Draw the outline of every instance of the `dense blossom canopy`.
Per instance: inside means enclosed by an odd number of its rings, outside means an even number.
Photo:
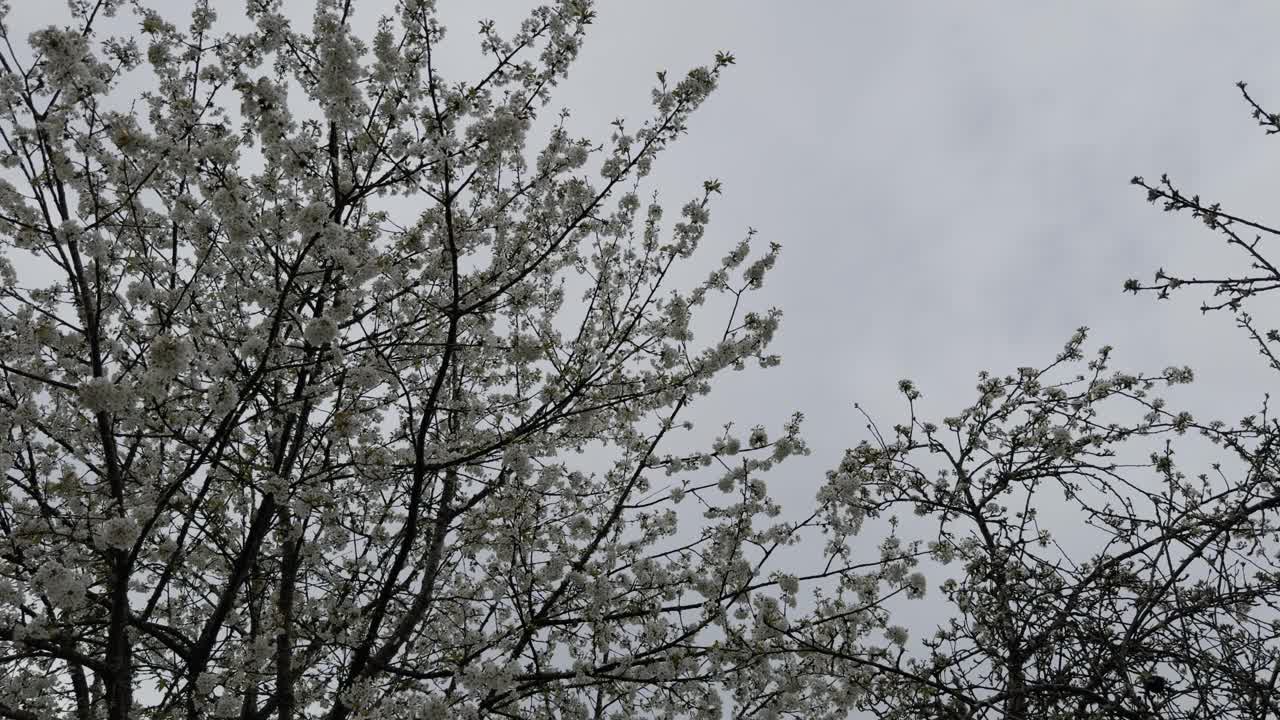
[[[717,716],[723,701],[766,715],[814,701],[800,655],[779,635],[800,588],[796,577],[767,570],[769,556],[818,522],[782,523],[759,474],[804,448],[797,415],[774,430],[722,435],[710,449],[665,449],[686,426],[680,416],[722,370],[778,363],[766,350],[781,313],[748,307],[778,255],[777,244],[759,250],[748,233],[693,287],[675,287],[671,277],[700,249],[719,182],[709,181],[672,222],[656,199],[642,200],[641,181],[734,60],[727,52],[671,83],[659,72],[650,119],[635,127],[618,120],[606,143],[570,136],[563,112],[546,116],[551,93],[577,54],[594,11],[586,0],[540,6],[509,36],[487,21],[479,34],[491,70],[477,78],[450,79],[437,64],[444,31],[429,0],[401,0],[368,38],[352,30],[354,3],[320,0],[309,30],[289,22],[279,0],[248,0],[242,27],[228,29],[204,0],[185,22],[117,0],[71,1],[72,24],[22,34],[4,23],[0,70],[0,378],[0,530],[0,715],[17,718],[324,717],[328,718]],[[874,602],[854,613],[840,589],[822,603],[850,643],[885,623]],[[845,578],[873,596],[877,581],[831,565],[824,576]],[[680,503],[695,521],[676,534]]]
[[[0,0],[0,586],[0,717],[21,720],[551,718],[844,718],[859,710],[887,718],[1271,718],[1280,713],[1277,423],[1265,408],[1234,425],[1197,421],[1153,393],[1193,379],[1187,367],[1142,375],[1113,371],[1109,346],[1086,358],[1083,329],[1051,364],[980,376],[975,404],[935,424],[919,417],[922,391],[902,380],[910,419],[849,449],[811,501],[783,511],[768,495],[767,471],[807,451],[797,413],[781,423],[699,437],[688,413],[722,372],[778,364],[768,350],[782,315],[754,299],[777,261],[779,245],[707,236],[716,180],[668,215],[645,180],[735,59],[724,51],[676,80],[659,71],[647,121],[616,121],[605,142],[575,136],[550,101],[595,16],[590,0],[562,0],[536,9],[510,33],[485,20],[478,31],[487,70],[459,79],[440,66],[444,32],[432,0],[400,0],[362,34],[353,0],[317,0],[308,28],[277,0],[246,0],[243,16],[218,18],[208,0],[183,19],[125,0],[70,0],[70,22],[50,28],[12,28]],[[1138,177],[1152,201],[1192,213],[1249,259],[1249,274],[1210,280],[1166,275],[1124,287],[1161,293],[1207,283],[1275,369],[1280,332],[1262,329],[1244,307],[1280,283],[1260,238],[1280,231]],[[1173,442],[1192,430],[1225,450],[1227,463],[1188,478],[1174,461]],[[889,614],[929,595],[939,620]],[[1043,522],[1051,513],[1090,530],[1063,540]],[[1270,133],[1280,122],[1245,95]]]

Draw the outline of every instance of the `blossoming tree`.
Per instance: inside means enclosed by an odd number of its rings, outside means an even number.
[[[1272,718],[1280,715],[1280,429],[1263,396],[1261,407],[1235,424],[1197,421],[1153,394],[1160,388],[1192,381],[1191,369],[1172,367],[1148,376],[1112,370],[1111,348],[1103,346],[1088,358],[1082,328],[1053,362],[1041,367],[1024,367],[1004,377],[980,373],[975,404],[935,424],[920,417],[921,391],[907,380],[899,386],[909,406],[909,419],[883,434],[872,422],[873,438],[848,452],[823,492],[852,528],[871,517],[920,515],[916,545],[955,576],[937,585],[951,615],[921,634],[921,652],[904,652],[869,688],[867,703],[891,718],[1115,718]],[[1203,285],[1214,292],[1204,311],[1230,311],[1272,369],[1280,370],[1280,331],[1265,328],[1247,311],[1280,285],[1280,265],[1270,247],[1280,230],[1184,194],[1165,176],[1158,184],[1134,179],[1167,212],[1190,212],[1242,256],[1249,269],[1220,277],[1178,276],[1159,270],[1151,285],[1129,279],[1124,289],[1160,295]],[[843,658],[843,647],[816,631],[787,631],[794,646]],[[1220,456],[1192,470],[1174,451],[1192,442]],[[1280,116],[1264,111],[1240,85],[1246,100],[1268,133],[1280,132]]]
[[[747,716],[800,708],[811,717],[841,717],[862,686],[829,672],[830,658],[795,651],[778,630],[803,617],[794,607],[802,578],[770,572],[769,557],[823,520],[782,523],[759,474],[804,447],[797,416],[774,431],[671,450],[687,409],[723,370],[778,362],[766,352],[780,313],[747,308],[778,253],[743,239],[698,283],[676,288],[671,279],[699,248],[718,183],[708,182],[670,224],[658,203],[641,201],[641,181],[734,60],[728,54],[652,90],[653,118],[633,129],[619,121],[607,143],[574,137],[546,108],[594,16],[589,0],[565,0],[537,9],[508,37],[486,21],[479,32],[490,70],[465,81],[441,74],[438,50],[444,32],[430,0],[403,0],[363,39],[352,30],[353,2],[320,0],[306,32],[288,21],[279,0],[248,0],[239,31],[222,28],[209,1],[200,1],[183,30],[162,13],[117,0],[71,0],[72,24],[21,33],[0,19],[0,469],[0,716],[11,718],[144,718],[715,717],[727,697]],[[830,562],[817,576],[840,580],[808,623],[840,628],[848,657],[881,641],[886,619],[874,599],[853,611],[845,592],[868,592],[883,580]],[[698,521],[677,536],[677,502]],[[900,577],[896,592],[922,590],[919,579]],[[694,328],[724,328],[695,342]]]

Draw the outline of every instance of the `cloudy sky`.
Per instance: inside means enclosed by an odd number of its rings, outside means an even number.
[[[803,410],[813,456],[797,461],[771,484],[779,497],[802,504],[844,449],[865,436],[854,401],[888,424],[904,418],[894,385],[903,376],[916,380],[925,393],[924,412],[936,420],[974,399],[975,372],[1048,363],[1076,326],[1089,325],[1093,341],[1116,345],[1116,367],[1156,371],[1171,363],[1192,365],[1201,380],[1172,398],[1202,415],[1235,419],[1253,410],[1273,379],[1228,315],[1201,316],[1193,292],[1166,302],[1120,292],[1125,277],[1148,279],[1158,266],[1196,276],[1239,265],[1218,237],[1190,218],[1160,213],[1128,179],[1167,172],[1182,185],[1247,216],[1266,218],[1280,172],[1271,165],[1280,147],[1254,125],[1234,83],[1246,79],[1256,98],[1280,106],[1280,59],[1273,38],[1280,7],[1257,2],[886,3],[651,0],[601,3],[594,33],[556,101],[573,109],[576,130],[607,137],[607,123],[616,116],[643,119],[654,70],[682,71],[728,49],[739,60],[683,138],[663,159],[654,180],[667,202],[678,207],[708,176],[722,179],[725,191],[713,207],[707,263],[751,226],[785,249],[764,295],[786,313],[778,342],[782,367],[728,378],[698,414],[704,422],[775,423],[793,410]],[[455,17],[452,42],[465,43],[478,16],[514,23],[527,3],[441,3],[446,17]]]
[[[1049,363],[1076,327],[1089,325],[1093,344],[1113,344],[1115,369],[1158,372],[1168,364],[1191,365],[1199,381],[1168,396],[1203,419],[1235,420],[1255,410],[1275,378],[1228,315],[1200,315],[1201,296],[1189,291],[1167,302],[1121,293],[1125,278],[1148,280],[1159,266],[1187,276],[1243,267],[1218,236],[1189,217],[1162,213],[1129,178],[1167,173],[1182,186],[1247,217],[1268,218],[1279,172],[1272,164],[1280,148],[1255,125],[1234,83],[1247,80],[1256,99],[1280,107],[1280,59],[1272,41],[1280,10],[1275,4],[1233,2],[887,3],[651,0],[600,4],[595,31],[556,101],[574,110],[574,130],[606,138],[608,122],[618,116],[643,120],[654,70],[680,71],[710,61],[716,50],[732,50],[738,62],[690,125],[690,133],[662,159],[653,181],[668,204],[678,208],[709,176],[723,180],[703,258],[710,264],[750,226],[784,250],[763,297],[786,312],[776,347],[783,365],[724,378],[695,415],[707,433],[726,422],[775,427],[793,411],[802,410],[812,456],[790,460],[770,477],[770,490],[794,516],[805,515],[825,471],[838,463],[844,449],[868,437],[856,401],[885,427],[906,419],[896,381],[912,377],[925,392],[922,414],[936,421],[972,403],[977,372]],[[460,45],[480,15],[514,23],[528,4],[441,3]],[[1179,457],[1189,475],[1202,472],[1218,457],[1186,443]],[[1066,515],[1048,519],[1064,544],[1082,540]],[[1280,312],[1255,312],[1265,327],[1280,325]]]
[[[826,470],[867,434],[856,401],[885,428],[906,418],[896,381],[911,377],[926,394],[920,412],[935,421],[973,403],[976,372],[1048,364],[1077,326],[1090,326],[1092,345],[1113,344],[1115,369],[1157,372],[1171,364],[1192,366],[1199,382],[1168,394],[1173,406],[1230,422],[1254,411],[1275,378],[1228,315],[1200,315],[1194,290],[1167,302],[1121,293],[1125,278],[1149,280],[1157,268],[1203,277],[1243,267],[1217,236],[1189,217],[1162,213],[1129,178],[1169,173],[1180,185],[1247,217],[1266,218],[1280,172],[1271,165],[1280,148],[1255,125],[1234,83],[1247,80],[1256,99],[1280,107],[1280,59],[1271,32],[1280,16],[1275,4],[1232,2],[886,3],[650,0],[600,3],[594,32],[554,103],[573,109],[572,130],[606,139],[610,120],[622,116],[637,124],[648,116],[648,92],[657,69],[678,74],[728,49],[738,61],[690,125],[690,133],[661,159],[651,185],[673,209],[695,195],[706,177],[724,182],[701,257],[708,268],[752,226],[784,252],[761,298],[786,312],[775,348],[784,357],[781,367],[725,376],[694,414],[708,435],[725,422],[776,427],[794,410],[804,411],[811,457],[791,459],[770,476],[770,489],[794,518],[806,514]],[[528,2],[440,3],[455,44],[466,47],[481,16],[512,27],[529,7]],[[1178,458],[1192,475],[1221,458],[1186,443]],[[1048,518],[1063,543],[1086,542],[1070,515]],[[1280,312],[1258,309],[1263,326],[1280,325]],[[802,547],[790,557],[815,562]]]
[[[738,62],[691,124],[691,133],[665,157],[654,180],[670,204],[682,203],[705,177],[720,177],[726,190],[714,207],[708,242],[727,247],[750,225],[784,249],[764,295],[786,313],[776,347],[784,364],[727,378],[698,413],[701,423],[776,424],[793,410],[804,410],[812,456],[790,460],[769,478],[771,491],[792,513],[810,508],[814,490],[845,449],[868,437],[855,400],[886,427],[906,417],[895,381],[912,377],[924,391],[923,413],[935,421],[972,403],[977,370],[1003,372],[1051,361],[1076,326],[1088,325],[1094,342],[1114,344],[1117,369],[1158,371],[1170,364],[1191,365],[1199,380],[1169,397],[1201,418],[1232,421],[1254,411],[1276,379],[1227,314],[1200,315],[1202,295],[1190,290],[1166,302],[1120,292],[1129,276],[1149,280],[1159,266],[1188,277],[1243,267],[1220,238],[1189,217],[1162,213],[1128,179],[1168,172],[1177,183],[1243,216],[1280,221],[1274,206],[1280,145],[1255,125],[1234,83],[1247,80],[1256,99],[1280,109],[1280,54],[1273,41],[1280,5],[1257,2],[806,2],[649,0],[600,4],[596,30],[558,100],[574,110],[579,129],[604,128],[616,114],[641,119],[653,71],[705,64],[716,50],[731,50]],[[1191,447],[1179,456],[1193,475],[1218,458]],[[1280,325],[1280,308],[1254,312],[1265,328]],[[525,3],[507,3],[493,17],[514,17]],[[933,624],[909,622],[917,638]],[[934,593],[924,608],[940,610]]]

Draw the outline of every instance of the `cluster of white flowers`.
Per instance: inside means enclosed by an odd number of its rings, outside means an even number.
[[[47,562],[42,564],[32,576],[33,585],[56,607],[71,609],[78,608],[83,600],[89,579],[84,573],[65,567],[57,562]]]
[[[1073,437],[1069,429],[1062,426],[1055,426],[1048,431],[1048,442],[1047,446],[1053,456],[1062,459],[1068,459],[1073,455],[1076,449]]]
[[[258,357],[267,350],[267,344],[265,339],[255,332],[249,335],[240,345],[239,350],[242,358],[247,359]]]
[[[214,706],[214,714],[219,717],[238,717],[241,713],[241,699],[234,694],[224,691],[219,697]]]
[[[126,291],[126,296],[132,303],[137,304],[144,303],[151,299],[155,291],[155,287],[147,280],[141,280],[130,283]]]
[[[899,625],[892,625],[887,627],[884,633],[884,637],[891,643],[900,647],[904,647],[909,640],[909,634],[906,628]]]
[[[47,58],[46,65],[49,69],[46,76],[52,88],[62,89],[78,97],[104,92],[106,88],[104,80],[109,70],[90,55],[88,38],[70,28],[60,29],[53,26],[31,33],[30,40],[32,47]]]
[[[741,450],[741,441],[735,436],[727,435],[717,439],[713,444],[712,448],[714,453],[731,456],[738,454]]]
[[[78,392],[82,405],[91,412],[98,412],[117,413],[122,412],[130,406],[132,393],[129,389],[112,382],[108,377],[95,377],[79,385]]]
[[[737,485],[739,481],[745,479],[747,472],[742,465],[735,465],[724,472],[717,484],[720,491],[727,493],[732,492]]]
[[[8,578],[0,578],[0,610],[19,607],[23,599],[23,594],[19,589],[18,585],[12,580]]]
[[[780,589],[785,593],[789,595],[795,595],[799,590],[799,582],[795,575],[789,574],[778,574],[776,578]]]
[[[93,530],[95,544],[105,549],[131,550],[138,537],[140,528],[132,518],[116,516],[107,519],[97,524]]]
[[[530,457],[527,448],[514,445],[507,448],[504,453],[503,460],[503,465],[514,477],[523,479],[529,475],[532,471],[533,465]]]
[[[331,317],[323,316],[312,319],[307,325],[304,331],[304,338],[310,345],[322,347],[328,345],[336,339],[338,334],[338,325]]]
[[[945,565],[954,561],[956,554],[956,547],[951,543],[947,541],[930,541],[928,548],[931,556],[937,561]]]
[[[199,674],[196,679],[196,687],[198,692],[203,695],[210,695],[217,687],[221,681],[216,673],[206,671]]]
[[[150,355],[151,367],[166,376],[173,377],[185,369],[191,361],[194,354],[194,349],[190,342],[185,339],[166,335],[162,335],[155,338],[152,342]]]
[[[927,589],[927,580],[925,575],[920,572],[912,572],[906,579],[907,594],[908,598],[915,599],[923,598]]]

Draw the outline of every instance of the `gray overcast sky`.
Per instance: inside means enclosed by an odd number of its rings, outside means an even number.
[[[702,257],[710,264],[750,226],[785,248],[764,296],[786,312],[775,350],[784,356],[781,367],[724,377],[695,414],[705,433],[725,422],[775,427],[793,410],[803,410],[812,456],[790,460],[769,477],[771,491],[793,517],[806,514],[825,471],[837,464],[844,449],[867,437],[855,400],[885,427],[906,419],[896,380],[911,377],[925,391],[922,414],[936,422],[973,402],[977,370],[1007,371],[1050,362],[1076,327],[1090,326],[1092,345],[1114,344],[1116,369],[1155,371],[1172,364],[1193,366],[1199,382],[1169,395],[1174,406],[1232,422],[1255,410],[1275,378],[1227,314],[1200,315],[1195,290],[1166,303],[1120,291],[1128,276],[1148,280],[1158,266],[1204,277],[1221,267],[1242,268],[1218,236],[1189,217],[1161,213],[1128,179],[1167,172],[1183,186],[1246,216],[1265,218],[1273,204],[1278,146],[1255,125],[1234,83],[1245,79],[1259,99],[1280,106],[1280,54],[1273,45],[1280,7],[1272,3],[1112,2],[804,2],[652,1],[600,3],[595,31],[556,101],[574,110],[575,131],[607,137],[607,122],[619,115],[642,121],[654,70],[685,71],[722,49],[734,52],[739,62],[690,125],[690,134],[665,155],[653,180],[669,207],[679,207],[708,176],[724,180]],[[440,3],[446,16],[456,13],[452,42],[463,43],[480,15],[513,23],[528,3]],[[1217,457],[1184,445],[1179,457],[1190,474],[1204,472]],[[1081,541],[1072,519],[1057,517],[1062,542]],[[934,587],[955,570],[930,576]]]
[[[1169,395],[1175,407],[1231,421],[1255,410],[1275,378],[1228,315],[1201,316],[1194,291],[1168,302],[1121,293],[1126,277],[1148,280],[1158,266],[1200,276],[1239,264],[1216,235],[1189,217],[1162,213],[1128,179],[1168,172],[1181,185],[1244,215],[1265,218],[1273,204],[1278,146],[1256,126],[1233,83],[1248,80],[1257,98],[1280,108],[1280,53],[1273,43],[1280,5],[1256,2],[807,2],[648,0],[599,3],[595,30],[555,102],[573,109],[573,130],[604,139],[614,116],[643,121],[654,70],[683,71],[729,49],[739,61],[690,124],[690,133],[661,159],[652,181],[670,209],[678,208],[710,176],[723,180],[701,262],[711,264],[751,226],[784,249],[763,298],[786,312],[775,348],[784,357],[781,367],[723,377],[694,414],[706,434],[726,421],[774,428],[794,410],[805,411],[810,458],[793,458],[769,475],[769,487],[791,518],[807,514],[825,471],[867,434],[853,402],[859,402],[885,427],[906,419],[896,380],[910,376],[924,389],[922,413],[935,421],[973,403],[977,370],[1007,371],[1050,362],[1076,327],[1091,326],[1093,344],[1114,344],[1117,369],[1155,371],[1173,363],[1197,369],[1199,381]],[[440,2],[456,43],[467,43],[476,18],[488,15],[511,28],[529,3]],[[935,592],[897,617],[917,641],[951,613]],[[1054,513],[1046,493],[1043,519],[1074,552],[1090,544],[1071,515]],[[1194,475],[1219,458],[1185,446],[1179,458]],[[801,546],[784,557],[792,568],[813,569],[814,546]],[[933,589],[958,569],[929,572]],[[871,553],[880,535],[869,528],[862,539]]]
[[[784,365],[726,379],[698,414],[704,421],[775,424],[793,409],[804,410],[813,457],[793,463],[770,483],[780,500],[805,503],[820,477],[863,432],[854,400],[888,424],[904,418],[895,381],[911,376],[925,391],[924,412],[936,420],[973,400],[975,373],[985,367],[1001,373],[1050,361],[1076,326],[1089,325],[1095,342],[1115,344],[1117,367],[1157,371],[1169,364],[1190,364],[1201,381],[1173,397],[1203,414],[1233,420],[1254,409],[1273,378],[1227,315],[1200,316],[1194,290],[1168,303],[1121,293],[1125,277],[1148,279],[1157,267],[1203,275],[1230,259],[1221,240],[1189,217],[1163,214],[1128,179],[1168,172],[1184,186],[1246,215],[1266,218],[1275,189],[1277,145],[1254,125],[1233,83],[1248,80],[1256,97],[1280,107],[1280,56],[1273,43],[1280,6],[1260,2],[880,3],[651,0],[601,3],[595,31],[557,101],[573,109],[577,131],[604,135],[613,116],[643,119],[654,70],[682,71],[726,48],[739,59],[716,94],[692,121],[690,134],[661,160],[654,184],[676,208],[709,176],[723,179],[726,194],[716,201],[708,243],[727,248],[750,225],[785,248],[765,295],[786,312],[777,345]],[[440,3],[447,17],[456,14],[452,40],[461,44],[481,14],[509,23],[527,3]]]

